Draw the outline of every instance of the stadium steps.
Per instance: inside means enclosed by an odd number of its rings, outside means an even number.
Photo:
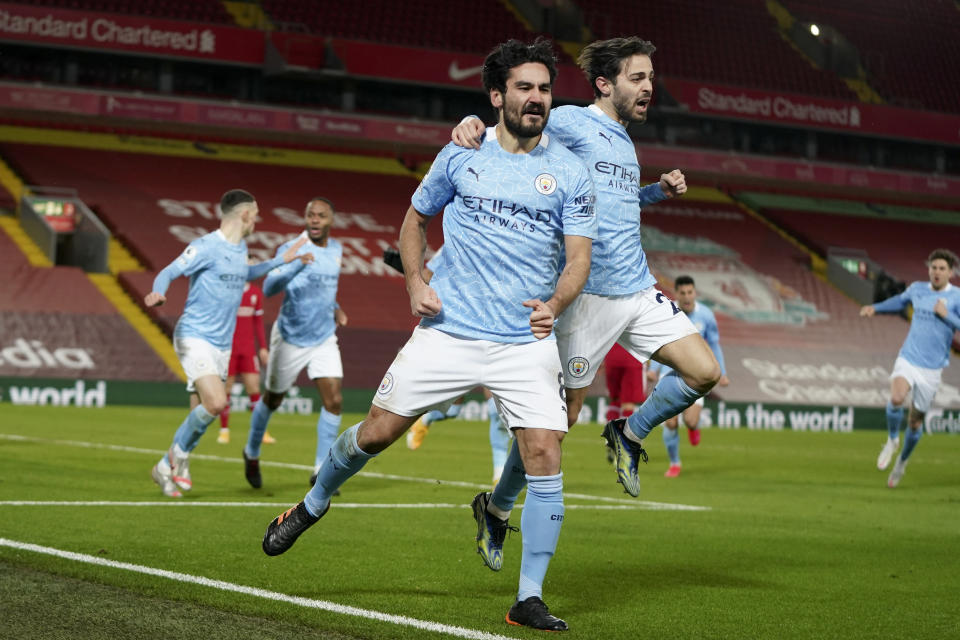
[[[266,30],[272,30],[275,28],[272,22],[258,2],[254,0],[239,1],[231,0],[223,0],[222,4],[227,13],[231,16],[236,24],[241,27]]]
[[[757,220],[795,247],[809,256],[811,270],[818,278],[832,287],[834,286],[829,281],[826,274],[827,270],[827,263],[825,259],[819,255],[811,248],[784,229],[756,211],[745,203],[735,198],[733,202],[746,214]]]
[[[186,379],[170,340],[152,320],[142,308],[122,289],[115,276],[108,274],[98,274],[90,273],[86,276],[137,332],[177,377],[185,383]]]
[[[109,247],[108,260],[108,267],[111,274],[115,277],[125,271],[145,271],[144,267],[130,251],[115,236],[111,235]]]
[[[4,215],[0,217],[0,226],[3,230],[17,246],[22,252],[31,266],[38,267],[52,267],[53,265],[49,259],[25,232],[17,219],[11,216]]]

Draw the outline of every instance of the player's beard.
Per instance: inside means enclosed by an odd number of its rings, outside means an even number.
[[[647,118],[647,110],[638,116],[635,112],[637,101],[636,97],[629,96],[620,94],[614,90],[613,99],[613,105],[619,119],[624,122],[643,124]]]
[[[545,127],[549,114],[545,105],[529,105],[526,107],[521,106],[517,111],[504,109],[504,125],[510,133],[519,138],[531,138],[540,135]],[[523,124],[522,117],[526,113],[530,113],[532,109],[536,110],[539,106],[539,112],[543,117],[540,123],[528,125]]]

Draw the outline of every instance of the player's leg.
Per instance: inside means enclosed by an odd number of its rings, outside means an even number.
[[[900,446],[900,431],[905,411],[904,404],[911,386],[903,370],[899,374],[891,376],[890,397],[886,406],[886,417],[888,433],[888,437],[877,459],[877,469],[886,470]],[[897,364],[903,366],[899,357],[893,374],[897,374]]]
[[[317,442],[314,463],[314,470],[310,478],[311,487],[315,482],[316,477],[323,462],[327,459],[330,448],[339,434],[342,414],[342,377],[319,377],[314,380],[322,401],[322,406],[317,424]]]
[[[489,422],[488,431],[491,448],[493,471],[493,482],[494,488],[501,477],[510,450],[512,435],[501,420],[495,400],[487,388],[482,388],[486,399],[486,408]]]
[[[463,400],[460,398],[443,411],[436,409],[427,412],[414,422],[407,434],[406,441],[407,447],[412,450],[418,449],[422,444],[428,433],[430,426],[434,423],[458,417],[462,407]]]
[[[238,355],[231,353],[228,376],[225,382],[225,389],[228,400],[227,404],[223,411],[219,414],[220,424],[220,430],[218,434],[217,442],[221,444],[226,444],[230,442],[229,420],[231,407],[230,400],[234,383],[236,378],[236,371],[235,361]]]
[[[904,475],[907,463],[910,457],[923,434],[924,418],[932,403],[940,382],[942,370],[921,369],[915,367],[911,376],[913,393],[911,406],[908,417],[908,428],[905,433],[903,449],[895,461],[894,466],[888,478],[888,487],[893,488],[897,486]]]
[[[682,464],[679,453],[679,419],[677,415],[663,422],[663,439],[670,463],[668,469],[665,473],[665,477],[674,477],[679,476]]]
[[[699,422],[704,401],[703,397],[698,399],[682,413],[683,421],[687,428],[688,436],[691,446],[696,446],[700,443],[701,433],[699,427]]]
[[[241,373],[241,379],[245,390],[249,399],[249,410],[252,412],[261,398],[261,379],[256,355],[245,356],[244,369]],[[268,432],[264,432],[262,442],[265,444],[275,444],[276,440]]]

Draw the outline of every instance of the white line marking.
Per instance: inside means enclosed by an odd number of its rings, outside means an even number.
[[[250,508],[254,507],[289,508],[290,502],[251,502],[229,501],[221,502],[178,500],[156,501],[47,501],[12,500],[8,501],[0,501],[0,506],[66,506],[89,507],[234,507]],[[347,503],[335,502],[333,506],[337,508],[358,509],[470,509],[472,505],[466,504],[442,503]],[[568,505],[565,509],[598,510],[650,510],[648,506],[639,504],[633,505]],[[681,505],[661,505],[662,510],[709,510],[709,507],[698,507]],[[523,509],[523,503],[515,505],[515,509]],[[684,509],[676,509],[680,506]]]
[[[652,510],[691,511],[712,511],[711,507],[620,498],[587,494],[564,492],[564,498],[589,500]],[[66,440],[52,440],[13,434],[0,434],[0,440],[6,440],[78,447],[155,455],[162,456],[166,451],[102,443]],[[396,475],[361,471],[355,475],[362,477],[475,489],[489,489],[489,484]],[[313,466],[291,463],[261,460],[261,466],[308,471],[313,471]],[[190,453],[193,460],[206,460],[231,463],[242,463],[242,458],[234,458],[205,454]]]
[[[140,565],[110,560],[94,556],[11,540],[0,537],[0,545],[20,550],[43,554],[83,563],[113,568],[212,588],[296,605],[303,607],[328,611],[339,614],[363,618],[450,635],[462,638],[481,640],[515,640],[511,637],[471,629],[349,606],[326,601],[299,597],[253,587]]]

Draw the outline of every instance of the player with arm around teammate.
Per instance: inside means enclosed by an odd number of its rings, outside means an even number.
[[[888,477],[888,487],[896,488],[905,472],[907,462],[922,435],[924,417],[931,405],[940,383],[943,368],[949,365],[950,350],[954,332],[960,328],[960,290],[948,282],[958,264],[958,257],[947,249],[936,249],[927,259],[929,282],[912,282],[904,292],[881,302],[860,308],[860,316],[871,317],[876,313],[898,313],[910,304],[914,307],[908,334],[895,362],[891,376],[890,399],[886,407],[888,438],[877,459],[877,469],[885,470],[898,450],[900,442],[899,434],[907,395],[912,389],[912,400],[908,416],[908,426],[903,447]]]
[[[697,300],[697,294],[693,277],[684,275],[675,279],[674,288],[678,306],[693,323],[711,349],[721,368],[721,377],[717,385],[724,387],[728,385],[723,355],[719,342],[719,333],[715,316],[707,306]],[[664,477],[678,477],[682,466],[679,454],[679,416],[673,416],[664,422],[663,437],[670,461],[670,465]],[[689,440],[692,446],[697,446],[700,441],[699,419],[704,402],[702,396],[681,413],[684,423],[687,427]],[[661,377],[667,376],[671,368],[656,362],[651,362],[647,375],[650,385],[655,385]]]
[[[165,294],[172,280],[181,276],[190,277],[190,287],[184,310],[174,330],[174,346],[187,378],[187,390],[199,401],[176,432],[169,450],[152,469],[151,476],[167,496],[180,498],[182,490],[191,490],[192,482],[189,467],[189,453],[195,448],[206,429],[227,403],[225,382],[237,312],[246,282],[259,278],[272,269],[295,260],[310,262],[313,256],[296,254],[304,242],[295,243],[284,253],[269,261],[249,267],[247,248],[244,238],[252,233],[258,211],[257,201],[246,191],[235,189],[225,193],[220,201],[221,219],[220,228],[191,242],[181,255],[156,275],[152,289],[143,300],[147,307],[162,305],[166,300]]]
[[[400,232],[400,247],[412,312],[423,319],[384,376],[366,419],[343,432],[335,442],[311,492],[301,502],[274,520],[266,531],[262,548],[270,556],[287,551],[299,535],[328,511],[331,493],[395,440],[426,410],[443,405],[479,385],[489,388],[520,445],[529,487],[521,521],[524,541],[519,593],[506,618],[511,623],[552,630],[566,630],[566,623],[550,614],[541,597],[543,579],[557,543],[564,514],[559,448],[566,426],[562,370],[553,336],[554,319],[580,291],[589,271],[591,239],[596,235],[593,186],[586,168],[576,157],[541,133],[549,115],[555,66],[551,45],[541,40],[531,46],[512,40],[494,49],[484,61],[483,83],[500,118],[478,151],[449,144],[440,152],[412,199]],[[427,224],[443,208],[444,257],[428,286],[422,272]]]
[[[315,197],[306,204],[304,216],[305,230],[297,240],[292,240],[278,248],[278,254],[294,243],[308,240],[303,250],[314,257],[309,264],[294,263],[275,270],[266,279],[264,289],[268,297],[284,291],[284,300],[278,317],[272,328],[264,394],[253,410],[247,443],[243,452],[246,479],[255,489],[263,486],[259,462],[261,445],[271,416],[280,406],[285,395],[305,367],[323,402],[317,424],[317,443],[311,484],[339,431],[342,407],[342,362],[335,329],[347,324],[348,318],[336,301],[343,248],[336,239],[329,237],[335,214],[332,202],[324,197]]]

